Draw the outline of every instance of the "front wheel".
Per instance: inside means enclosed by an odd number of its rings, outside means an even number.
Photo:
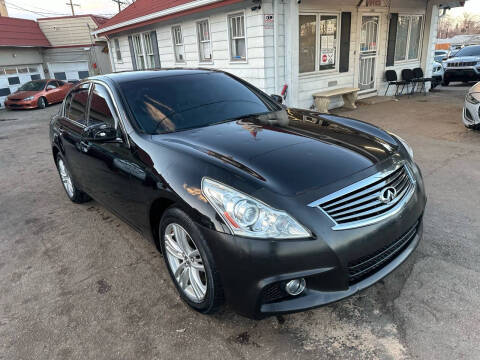
[[[56,159],[57,169],[64,188],[70,200],[75,203],[83,203],[92,199],[85,193],[77,189],[74,183],[73,179],[69,170],[62,156],[57,154],[57,161]]]
[[[170,207],[164,214],[159,225],[160,246],[170,275],[182,299],[195,310],[205,314],[210,314],[216,312],[223,302],[223,292],[219,275],[216,269],[213,258],[206,242],[196,224],[189,218],[187,214],[178,208]]]
[[[37,104],[38,108],[43,109],[46,107],[47,103],[45,98],[44,97],[40,97],[38,100]]]

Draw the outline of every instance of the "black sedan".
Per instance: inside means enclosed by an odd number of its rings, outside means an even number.
[[[397,136],[362,121],[286,107],[278,103],[279,96],[269,96],[237,77],[220,71],[172,69],[168,70],[130,72],[94,77],[75,86],[64,101],[61,111],[51,120],[50,133],[53,156],[68,197],[77,204],[94,198],[154,242],[163,255],[168,270],[182,300],[201,313],[213,313],[225,300],[239,313],[254,318],[309,309],[347,297],[375,283],[399,266],[415,249],[422,235],[422,217],[426,201],[422,177],[409,146]]]

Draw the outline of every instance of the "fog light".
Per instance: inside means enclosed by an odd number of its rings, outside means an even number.
[[[285,291],[290,295],[295,296],[300,294],[304,291],[306,284],[304,277],[303,278],[297,279],[289,281],[285,286]]]

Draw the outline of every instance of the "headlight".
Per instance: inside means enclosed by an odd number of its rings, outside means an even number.
[[[34,96],[29,96],[29,97],[22,99],[25,101],[30,101],[34,99]]]
[[[411,158],[412,160],[414,156],[414,154],[413,150],[411,147],[406,141],[399,136],[393,133],[389,133],[392,135],[400,141],[408,153]]]
[[[235,235],[259,238],[275,238],[280,239],[303,238],[310,237],[311,233],[284,211],[277,210],[252,197],[238,191],[230,187],[205,177],[202,181],[202,193],[217,212],[225,221]]]
[[[470,103],[475,105],[480,103],[480,93],[468,93],[465,100]]]

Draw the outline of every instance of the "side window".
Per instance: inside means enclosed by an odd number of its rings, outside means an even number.
[[[109,94],[104,86],[95,83],[92,94],[89,117],[88,125],[91,125],[99,123],[103,123],[111,127],[115,127],[115,119],[113,114],[114,112],[113,104]]]
[[[50,81],[47,86],[46,88],[47,90],[52,89],[58,88],[57,87],[57,83],[54,81]]]
[[[66,117],[74,121],[78,122],[82,124],[86,124],[86,119],[87,107],[89,84],[84,84],[72,92],[66,102]]]

